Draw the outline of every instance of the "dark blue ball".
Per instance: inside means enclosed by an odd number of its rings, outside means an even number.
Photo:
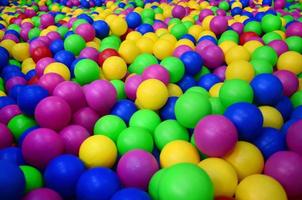
[[[141,25],[142,21],[142,19],[140,15],[138,13],[134,12],[129,12],[131,13],[127,14],[126,18],[125,18],[129,28],[130,28],[134,29],[140,25]]]
[[[83,14],[78,15],[77,17],[78,19],[82,19],[86,20],[89,24],[92,24],[94,22],[92,18],[86,14],[83,13]],[[86,0],[85,2],[87,2]]]
[[[73,53],[70,52],[65,50],[60,50],[62,51],[57,52],[54,57],[54,59],[58,62],[65,64],[66,66],[70,68],[72,64],[76,57],[75,57]]]
[[[113,196],[111,200],[151,200],[150,196],[145,191],[135,188],[126,188],[119,191]]]
[[[28,81],[33,78],[36,74],[36,70],[35,69],[31,69],[33,70],[28,71],[26,75],[25,74],[25,79]]]
[[[207,40],[211,41],[213,44],[217,44],[217,39],[214,38],[214,37],[206,35],[207,36],[201,36],[203,37],[199,38],[198,43],[202,41]]]
[[[142,24],[136,28],[136,31],[141,32],[139,33],[144,34],[150,32],[154,32],[153,26],[149,24]]]
[[[12,87],[9,92],[9,96],[15,100],[16,102],[17,100],[17,98],[20,93],[21,91],[22,93],[22,91],[25,86],[26,85],[16,85]]]
[[[20,35],[17,31],[13,30],[8,30],[4,33],[6,34],[10,34],[15,35],[18,39],[20,36]]]
[[[109,26],[106,22],[102,20],[97,20],[99,21],[96,21],[92,24],[94,28],[96,33],[96,37],[100,38],[101,39],[102,39],[108,36],[110,31],[110,27]]]
[[[236,8],[231,9],[231,15],[233,16],[237,15],[241,15],[242,11],[243,10],[239,7],[234,7]]]
[[[271,6],[272,4],[272,0],[263,0],[262,3],[263,6]]]
[[[8,64],[9,58],[9,54],[8,52],[5,48],[1,47],[0,48],[0,72],[2,68],[2,67],[6,66]]]
[[[203,60],[202,58],[197,52],[193,51],[188,51],[184,53],[183,53],[180,58],[183,63],[184,63],[185,67],[186,74],[195,76],[201,69],[203,65]]]
[[[285,96],[276,104],[275,108],[280,112],[282,116],[285,121],[290,117],[292,112],[294,108],[289,98]],[[302,115],[302,112],[301,113]],[[302,119],[302,116],[301,117]]]
[[[290,116],[291,119],[302,119],[302,106],[297,106],[299,107],[296,107],[293,111]]]
[[[0,96],[0,109],[1,109],[6,106],[9,105],[11,105],[16,104],[16,103],[13,98],[12,98],[8,96]]]
[[[137,107],[136,106],[132,101],[125,99],[124,100],[120,100],[116,103],[112,109],[111,114],[114,115],[115,115],[121,118],[127,123],[128,123],[132,115],[137,111]]]
[[[194,78],[194,77],[188,75],[184,75],[183,77],[178,83],[179,86],[182,90],[184,92],[190,88],[197,85],[197,83],[195,79]]]
[[[8,148],[7,148],[0,150],[0,160],[4,160],[10,162],[15,165],[24,165],[25,163],[25,161],[24,161],[21,149],[17,147],[10,147]]]
[[[64,50],[64,41],[60,39],[58,39],[54,41],[50,44],[49,48],[51,51],[54,56],[57,52],[58,52],[62,50]]]
[[[193,42],[194,43],[196,43],[196,39],[191,35],[190,34],[186,34],[184,35],[179,39],[187,39]]]
[[[219,77],[217,75],[213,74],[209,73],[211,74],[208,74],[201,76],[198,82],[198,86],[202,87],[207,90],[210,90],[211,87],[217,83],[221,82]]]
[[[262,19],[265,15],[265,13],[263,12],[258,12],[255,16],[255,18],[257,21],[261,21]]]
[[[175,119],[176,119],[175,112],[175,105],[178,98],[179,97],[174,97],[169,97],[165,105],[160,111],[160,115],[162,119],[162,120]]]

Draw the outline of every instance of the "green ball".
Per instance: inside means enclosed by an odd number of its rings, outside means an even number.
[[[273,66],[275,66],[278,60],[278,56],[276,52],[272,47],[268,46],[263,46],[259,47],[253,52],[251,56],[251,60],[265,60],[269,62]]]
[[[218,39],[218,44],[220,44],[225,41],[232,41],[237,44],[239,43],[239,38],[230,36],[223,36],[225,37],[220,37],[219,41]]]
[[[20,67],[21,69],[21,66],[20,62],[14,59],[10,59],[9,62],[10,65],[14,65]]]
[[[211,106],[212,110],[212,114],[218,114],[222,115],[223,114],[225,110],[225,106],[224,106],[219,98],[215,97],[210,97],[209,99]]]
[[[32,127],[37,125],[35,121],[31,118],[25,115],[21,114],[14,117],[9,121],[8,126],[8,127],[16,140],[18,140],[23,133],[28,129]]]
[[[40,25],[40,17],[36,16],[33,16],[35,17],[31,17],[33,18],[31,19],[35,27],[39,27]]]
[[[85,40],[79,35],[75,34],[73,34],[69,36],[64,40],[64,49],[71,52],[75,55],[78,56],[83,49],[85,48],[86,44]]]
[[[163,147],[170,142],[177,140],[183,140],[188,141],[189,139],[189,134],[186,128],[185,128],[181,125],[175,120],[168,120],[161,122],[156,128],[154,134],[154,140],[156,145],[159,150],[162,150]]]
[[[269,44],[271,41],[278,40],[282,40],[282,38],[278,33],[274,32],[268,32],[270,33],[266,33],[265,36],[264,34],[262,38],[265,44]]]
[[[188,32],[187,27],[182,23],[178,23],[180,24],[175,24],[171,29],[171,34],[175,36],[178,40],[179,39]]]
[[[246,81],[237,79],[232,79],[234,80],[229,80],[225,81],[221,88],[219,93],[219,97],[222,103],[225,107],[227,107],[235,103],[241,102],[245,102],[252,103],[253,101],[253,90],[252,88]]]
[[[114,80],[110,81],[113,85],[115,88],[117,93],[117,97],[120,101],[120,99],[125,99],[126,97],[125,89],[125,85],[123,81],[121,80]]]
[[[154,64],[158,64],[158,62],[155,56],[151,54],[145,53],[143,53],[141,54],[135,58],[134,62],[130,65],[128,69],[130,73],[142,74],[145,69],[150,66]]]
[[[159,7],[156,7],[154,10],[155,14],[163,14],[163,9]]]
[[[136,149],[139,149],[147,151],[151,153],[153,150],[153,139],[151,134],[147,129],[136,127],[128,127],[121,132],[117,140],[117,145],[118,151],[120,155],[123,155],[129,151]]]
[[[36,27],[32,29],[28,32],[28,38],[31,40],[40,36],[41,30],[38,28]]]
[[[4,83],[3,78],[0,77],[0,91],[5,91]]]
[[[168,70],[170,77],[170,81],[171,83],[175,83],[182,79],[185,73],[185,67],[183,63],[179,58],[175,57],[167,57],[162,60],[160,64],[165,68]]]
[[[248,22],[244,27],[244,32],[254,32],[258,35],[261,35],[262,34],[262,30],[261,23],[257,21],[250,21],[252,22]]]
[[[72,31],[75,32],[77,27],[82,24],[84,24],[89,23],[84,19],[77,19],[72,25]]]
[[[84,85],[92,82],[99,79],[100,73],[100,69],[97,63],[94,61],[90,59],[81,59],[75,66],[74,72],[76,83],[77,81],[80,85]]]
[[[267,73],[272,74],[273,72],[273,67],[271,63],[266,60],[258,59],[254,59],[256,60],[251,60],[250,62],[253,66],[256,75]]]
[[[141,15],[142,18],[149,18],[154,20],[155,18],[155,13],[153,9],[149,8],[145,8],[142,12]]]
[[[193,92],[189,92],[191,93],[186,93],[180,96],[176,102],[175,107],[175,114],[176,118],[181,125],[187,128],[194,128],[200,119],[201,119],[212,112],[211,107],[211,105],[207,97],[199,93]]]
[[[159,198],[159,193],[158,195],[159,188],[159,184],[162,177],[166,171],[168,169],[161,169],[155,173],[150,180],[149,184],[148,191],[150,195],[153,200],[158,200]]]
[[[64,38],[66,34],[69,30],[66,26],[61,26],[59,28],[58,26],[57,32],[62,36],[60,37]]]
[[[148,24],[153,25],[154,24],[154,20],[150,18],[143,18],[142,20],[143,24]]]
[[[106,115],[97,120],[97,121],[94,126],[94,135],[104,135],[108,137],[114,141],[115,142],[116,142],[119,135],[123,130],[127,128],[126,123],[119,117],[115,115]]]
[[[218,6],[219,6],[219,8],[225,11],[228,11],[230,8],[229,3],[225,1],[221,1]]]
[[[219,8],[218,7],[214,7],[214,6],[210,8],[213,12],[216,16],[216,13]]]
[[[285,19],[286,24],[294,20],[294,17],[290,15],[287,15],[283,16],[284,21]]]
[[[184,23],[183,21],[183,25],[188,29],[193,25],[193,22],[189,21],[185,21]]]
[[[114,50],[118,51],[120,45],[115,43],[101,43],[101,45],[99,49],[100,52],[104,51],[106,49],[116,49]]]
[[[59,21],[64,19],[65,17],[65,15],[61,14],[57,14],[55,17],[55,22],[58,23]]]
[[[43,187],[43,178],[40,172],[40,171],[35,168],[31,166],[25,165],[21,165],[20,168],[24,174],[25,180],[26,185],[25,190],[26,193],[31,191],[35,189]]]
[[[181,163],[173,166],[167,169],[164,174],[163,174],[159,183],[159,191],[158,195],[160,200],[214,200],[214,187],[212,182],[210,178],[205,171],[198,166],[194,164],[188,163]]]
[[[169,22],[168,24],[169,26],[173,24],[178,24],[183,22],[178,18],[172,18]]]
[[[206,97],[210,97],[209,92],[205,89],[203,87],[195,86],[190,88],[184,93],[189,93],[193,92],[198,93]]]
[[[302,53],[302,38],[298,36],[291,36],[287,38],[286,37],[285,42],[286,42],[288,46],[290,51],[295,51],[301,53]]]
[[[161,120],[158,114],[152,110],[146,109],[142,109],[137,111],[131,116],[129,123],[129,126],[132,127],[136,127],[143,128],[147,130],[151,133],[153,134],[155,129],[161,122]]]
[[[10,24],[7,28],[7,30],[13,30],[19,33],[20,33],[21,29],[21,27],[19,25],[15,24]]]
[[[237,40],[238,39],[239,41],[239,35],[236,31],[230,30],[226,30],[228,31],[223,32],[221,36],[221,38],[225,38],[223,37],[228,38],[235,38]]]
[[[267,14],[269,15],[266,15],[262,18],[261,23],[262,30],[266,33],[271,32],[275,30],[280,30],[281,26],[282,26],[282,22],[280,18],[280,17],[270,14]]]
[[[301,105],[302,105],[302,91],[298,91],[296,92],[292,95],[290,99],[292,103],[295,108]]]

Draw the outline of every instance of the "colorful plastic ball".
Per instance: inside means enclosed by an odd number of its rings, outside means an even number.
[[[287,70],[292,72],[296,74],[298,74],[302,72],[302,55],[297,52],[293,51],[288,51],[284,53],[278,58],[277,66],[278,70]]]
[[[178,57],[179,57],[183,54],[188,51],[192,51],[192,48],[186,45],[181,45],[179,46],[174,49],[173,56]]]
[[[283,93],[284,95],[289,97],[294,93],[297,91],[299,83],[298,79],[294,73],[290,71],[284,70],[279,70],[275,72],[274,75],[278,77],[282,84],[283,88]]]
[[[114,196],[110,199],[115,200],[125,200],[129,199],[136,200],[151,200],[150,196],[145,191],[135,188],[126,188],[124,189],[123,189],[114,194]]]
[[[102,39],[108,36],[110,31],[110,27],[109,26],[106,22],[101,20],[96,20],[98,21],[94,21],[92,25],[94,27],[96,36],[97,37],[101,39]]]
[[[285,41],[281,40],[275,40],[270,42],[269,41],[268,46],[269,46],[273,48],[277,54],[279,56],[284,53],[288,51],[289,50],[288,46]]]
[[[141,150],[132,150],[123,155],[119,161],[117,167],[117,173],[124,187],[132,187],[139,188],[145,190],[148,188],[148,184],[150,180],[153,175],[159,168],[158,164],[155,158],[151,153]],[[137,170],[139,170],[139,174],[138,172]]]
[[[85,200],[110,200],[113,195],[120,189],[121,185],[118,177],[115,173],[115,172],[110,169],[102,167],[96,167],[98,168],[93,168],[88,170],[82,174],[78,181],[77,185],[76,194],[77,198]]]
[[[142,81],[142,77],[139,75],[134,74],[128,77],[127,78],[125,82],[125,92],[128,98],[132,100],[136,99],[136,95],[137,89],[141,83]]]
[[[154,32],[154,28],[149,24],[145,23],[140,25],[136,28],[136,32],[137,31],[142,34],[145,34],[150,32]]]
[[[294,122],[288,129],[286,136],[286,142],[289,150],[290,150],[299,154],[302,156],[302,149],[300,143],[302,139],[301,134],[298,133],[300,133],[299,130],[302,124],[300,119],[299,121]]]
[[[181,18],[185,17],[186,13],[186,11],[184,7],[180,5],[175,5],[172,10],[172,16],[175,18],[183,19]]]
[[[161,120],[157,113],[155,111],[147,109],[140,109],[133,114],[130,119],[129,124],[130,127],[138,127],[146,129],[151,133],[153,133],[154,132],[156,127],[160,124]]]
[[[269,106],[260,106],[259,108],[262,114],[263,118],[263,127],[269,127],[277,129],[280,129],[282,127],[283,123],[283,118],[281,114],[276,108]]]
[[[238,180],[240,180],[244,179],[244,178],[254,174],[258,174],[262,172],[264,165],[264,159],[262,155],[260,150],[257,147],[250,143],[242,141],[239,141],[231,152],[225,156],[224,155],[224,159],[232,165],[236,171],[238,176]]]
[[[7,161],[19,166],[20,165],[24,164],[25,162],[22,155],[21,149],[17,147],[10,147],[0,150],[0,160],[2,160]]]
[[[252,64],[255,72],[255,75],[264,74],[272,74],[273,72],[273,67],[271,63],[266,60],[260,59],[255,59],[250,61],[250,64]]]
[[[242,60],[249,61],[250,59],[250,53],[242,46],[235,46],[231,48],[231,49],[226,52],[225,57],[225,61],[228,65],[229,64],[235,61]]]
[[[118,100],[121,100],[126,98],[125,85],[124,81],[120,80],[113,80],[111,81],[110,81],[115,88],[117,93],[117,96]]]
[[[54,57],[54,59],[58,62],[60,62],[64,64],[68,67],[70,68],[72,64],[75,59],[75,55],[74,57],[73,53],[70,52],[65,50],[60,50],[62,51],[57,52]]]
[[[36,125],[36,122],[31,118],[27,116],[22,114],[17,114],[19,115],[16,115],[12,118],[10,120],[7,125],[7,126],[13,135],[15,139],[19,139],[23,132],[32,127]]]
[[[47,65],[47,66],[44,70],[43,74],[54,73],[58,74],[58,75],[62,76],[63,79],[64,77],[64,80],[70,80],[70,72],[67,66],[59,62],[54,62]]]
[[[54,22],[54,17],[50,14],[43,14],[42,16],[41,14],[40,21],[42,28],[46,28],[51,25],[52,25],[56,22]]]
[[[184,35],[187,34],[188,30],[186,26],[182,23],[177,24],[173,25],[173,26],[170,31],[173,36],[175,36],[176,39],[180,39],[183,38]]]
[[[275,30],[280,30],[280,29],[282,25],[282,23],[280,17],[270,14],[268,14],[264,16],[261,21],[261,25],[262,29],[265,33],[274,31]]]
[[[11,51],[13,58],[14,58],[19,61],[23,61],[28,58],[30,57],[29,46],[29,44],[27,43],[17,43],[17,44],[13,46]]]
[[[133,63],[140,53],[141,53],[140,50],[134,41],[132,41],[126,40],[125,42],[121,43],[120,48],[119,46],[118,52],[124,60],[124,62],[129,63],[127,64]]]
[[[106,49],[104,50],[99,54],[98,59],[98,63],[101,67],[103,65],[104,61],[108,58],[112,56],[119,56],[118,52],[114,49]]]
[[[186,73],[190,75],[194,75],[198,73],[200,71],[203,64],[203,61],[201,56],[197,53],[193,51],[189,51],[182,54],[182,56],[180,58],[181,60],[184,64]]]
[[[9,58],[9,53],[6,48],[5,48],[1,46],[0,49],[0,53],[1,57],[0,55],[1,61],[0,59],[1,63],[0,61],[1,64],[0,67],[6,66],[8,64]]]
[[[275,199],[286,200],[287,198],[285,190],[283,188],[279,182],[267,175],[256,174],[247,177],[240,182],[236,190],[235,196],[237,200],[242,198],[248,200],[253,200],[254,198],[258,199],[269,200],[273,198]]]
[[[43,187],[43,178],[41,172],[37,169],[31,166],[27,165],[23,165],[19,166],[23,173],[25,178],[25,191],[28,192],[29,192],[35,189]]]
[[[82,107],[84,108],[80,108],[78,111],[73,114],[72,119],[72,124],[76,124],[82,126],[88,131],[91,133],[95,124],[95,123],[99,118],[100,116],[96,111],[89,107]]]
[[[25,195],[24,200],[37,200],[42,198],[46,200],[63,200],[63,198],[55,191],[51,189],[47,188],[39,188],[35,189]]]
[[[251,59],[254,60],[258,60],[256,59],[262,60],[266,60],[272,64],[273,66],[276,65],[278,58],[278,56],[276,52],[272,47],[268,46],[260,46],[262,47],[258,47],[252,54]]]
[[[131,12],[125,16],[127,17],[125,18],[129,28],[135,29],[136,28],[140,25],[141,25],[142,21],[142,19],[140,15],[138,13],[134,12]]]
[[[64,144],[62,138],[54,131],[50,129],[44,128],[39,128],[30,132],[25,138],[22,144],[22,151],[25,161],[30,164],[36,167],[41,169],[45,168],[50,161],[54,158],[63,153],[64,149]]]
[[[214,74],[208,74],[201,76],[198,82],[198,85],[201,87],[206,88],[204,89],[209,90],[213,87],[212,86],[220,82],[221,81],[219,77]]]
[[[92,41],[95,37],[96,33],[94,27],[91,25],[87,23],[83,23],[85,24],[81,24],[76,28],[75,33],[79,35],[87,42]]]
[[[302,92],[300,91],[295,92],[292,96],[291,99],[290,99],[294,107],[296,107],[302,105],[301,96],[302,96]]]
[[[127,72],[127,65],[125,61],[120,57],[116,56],[111,56],[104,61],[102,65],[102,69],[105,76],[108,80],[118,80],[124,78]],[[86,66],[85,71],[87,67],[88,66]]]
[[[210,24],[210,28],[216,35],[220,35],[222,33],[227,30],[228,26],[228,24],[226,18],[223,16],[216,16],[211,20]]]
[[[178,98],[174,96],[170,96],[172,97],[169,97],[165,105],[160,111],[160,115],[163,120],[174,119],[176,119],[175,112],[175,110],[174,110],[176,102]]]
[[[232,197],[235,193],[238,181],[237,175],[235,170],[232,166],[231,164],[220,158],[207,158],[203,160],[197,165],[200,167],[208,174],[214,186],[214,193],[215,197],[223,196],[226,197]]]
[[[299,53],[301,53],[302,51],[302,46],[301,44],[302,38],[298,36],[292,36],[287,38],[286,37],[285,41],[287,44],[290,51],[295,51]]]
[[[79,58],[87,58],[95,61],[96,62],[98,61],[98,57],[99,53],[97,49],[93,47],[89,47],[87,44],[87,47],[82,50],[79,56]]]
[[[168,57],[164,59],[159,63],[168,70],[170,75],[170,82],[175,83],[182,79],[183,76],[185,72],[185,67],[183,62],[179,59],[175,57]]]
[[[79,84],[84,85],[96,80],[99,79],[100,73],[100,69],[98,65],[95,61],[88,59],[82,59],[75,65],[74,74],[75,75],[75,79]]]
[[[170,76],[168,70],[162,66],[158,64],[157,64],[149,66],[145,69],[142,75],[142,79],[144,80],[151,79],[157,79],[161,81],[165,84],[167,85],[168,84],[170,80]]]
[[[35,72],[36,70],[36,75],[39,77],[43,75],[45,68],[50,64],[55,62],[56,61],[52,58],[44,58],[40,60],[39,60],[36,65]]]
[[[126,33],[128,26],[125,19],[121,17],[116,17],[113,21],[109,23],[110,28],[111,32],[115,35],[120,36]]]
[[[64,79],[59,74],[53,73],[50,73],[42,75],[38,81],[38,85],[42,87],[44,89],[48,91],[48,94],[53,94],[53,92],[57,85],[64,81]],[[28,87],[30,86],[25,86]],[[32,85],[31,87],[33,87]]]
[[[255,71],[252,65],[248,61],[242,60],[236,60],[238,61],[234,61],[228,65],[225,72],[225,76],[226,80],[238,79],[243,80],[250,82],[254,77],[255,73]]]
[[[42,47],[35,48],[31,54],[32,59],[36,62],[37,62],[41,59],[47,57],[52,57],[52,53],[49,48],[48,48],[44,46],[40,46]]]
[[[297,21],[298,22],[294,22],[290,24],[289,23],[289,27],[288,25],[286,31],[286,36],[288,37],[293,36],[297,36],[302,37],[301,30],[302,32],[302,23]]]
[[[131,101],[126,99],[122,100],[119,100],[114,106],[111,111],[111,114],[114,115],[115,115],[121,118],[127,123],[128,123],[132,115],[136,112],[137,108],[135,104]]]
[[[153,54],[160,60],[162,60],[167,57],[172,56],[174,48],[173,44],[167,40],[163,39],[159,39],[154,43],[153,50]]]
[[[65,50],[72,52],[75,56],[78,56],[83,49],[85,48],[86,44],[85,40],[81,36],[76,34],[73,34],[69,36],[64,40],[64,46]]]
[[[220,66],[224,63],[224,55],[222,49],[219,47],[214,45],[210,45],[206,47],[200,52],[200,54],[204,62],[204,65],[209,68],[212,69],[214,69]]]
[[[11,146],[13,142],[13,136],[10,132],[10,131],[4,124],[0,123],[0,133],[1,131],[0,140],[0,149],[3,149]]]

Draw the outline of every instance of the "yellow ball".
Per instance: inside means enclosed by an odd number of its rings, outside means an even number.
[[[235,46],[228,50],[225,56],[225,60],[228,65],[233,62],[238,60],[242,60],[249,61],[250,59],[250,53],[242,46],[238,46],[240,45],[236,46]]]
[[[57,62],[55,62],[50,64],[45,68],[44,73],[44,74],[53,73],[59,74],[61,76],[66,80],[70,80],[70,73],[69,68],[65,65],[61,63]]]
[[[21,61],[22,61],[30,57],[29,46],[29,44],[27,43],[18,43],[13,46],[11,51],[12,55],[16,60]]]
[[[173,97],[174,96],[178,97],[182,95],[183,94],[182,90],[177,84],[169,83],[167,86],[169,97]]]
[[[109,138],[103,135],[93,135],[95,136],[91,136],[84,141],[81,145],[79,151],[79,157],[84,163],[87,167],[107,167],[111,168],[115,163],[117,156],[117,150],[116,146],[113,141]]]
[[[215,17],[212,15],[208,15],[210,16],[205,17],[202,22],[202,26],[204,30],[210,30],[210,24],[211,20]]]
[[[154,33],[153,32],[149,32],[145,34],[144,33],[144,37],[146,37],[152,39],[153,42],[156,42],[158,40],[158,36]]]
[[[172,36],[174,35],[167,33],[169,34],[166,34],[160,37],[160,39],[169,41],[171,44],[176,44],[177,40],[175,37],[176,36]]]
[[[8,51],[11,56],[12,54],[13,45],[14,47],[16,43],[12,40],[8,39],[1,41],[0,46],[4,48]]]
[[[136,45],[135,42],[131,41],[125,41],[123,42],[122,42],[119,48],[119,54],[126,62],[128,64],[132,63],[139,54],[141,53],[139,49]]]
[[[110,28],[111,32],[115,35],[120,36],[126,33],[128,27],[126,22],[125,19],[124,19],[120,17],[115,17],[117,18],[113,19],[111,23],[109,23]]]
[[[260,42],[255,40],[252,40],[247,42],[242,46],[251,54],[259,47],[263,46],[264,45]]]
[[[35,69],[36,65],[32,58],[28,58],[26,59],[22,62],[21,69],[22,73],[26,74],[27,73],[31,70]]]
[[[252,64],[251,65],[248,61],[242,60],[237,60],[232,62],[227,66],[225,74],[226,80],[237,79],[244,80],[249,82],[253,79],[255,75],[255,71]]]
[[[130,32],[128,35],[127,33],[126,40],[130,40],[135,42],[142,37],[142,34],[141,33],[136,31],[134,31]]]
[[[215,197],[222,196],[228,197],[232,197],[235,193],[238,181],[237,175],[235,169],[226,161],[220,158],[206,158],[206,159],[202,161],[198,164],[209,176],[214,186]]]
[[[191,40],[187,39],[181,39],[178,41],[177,42],[175,45],[175,48],[179,47],[177,46],[185,45],[190,47],[194,50],[195,49],[195,45],[194,44]]]
[[[159,39],[161,40],[156,41],[153,47],[153,53],[159,60],[163,60],[163,59],[172,55],[174,50],[174,45],[169,42],[170,41],[163,39]]]
[[[197,164],[200,162],[200,158],[198,150],[190,143],[186,141],[182,140],[176,140],[171,142],[170,142],[164,146],[160,154],[160,163],[162,168],[166,168],[174,165],[180,163],[190,163]]]
[[[238,45],[238,44],[232,41],[225,41],[221,43],[220,42],[219,46],[222,50],[224,53],[225,55],[229,49],[230,50],[233,46],[234,47]]]
[[[278,59],[277,66],[278,70],[287,70],[292,72],[296,74],[298,74],[302,72],[302,55],[297,52],[293,51],[289,51],[280,55],[280,56]]]
[[[222,83],[217,83],[210,88],[209,93],[212,97],[219,97],[219,93],[221,86],[222,88],[223,83],[221,82]]]
[[[123,79],[127,72],[127,65],[125,61],[120,57],[118,56],[111,56],[105,60],[102,66],[102,69],[106,79],[111,80],[118,80]]]
[[[247,177],[239,183],[238,188],[237,186],[235,197],[239,200],[287,200],[287,196],[285,191],[284,189],[278,181],[269,176],[260,174],[255,174],[257,175],[252,175]]]
[[[150,79],[143,81],[139,86],[136,93],[137,95],[137,99],[138,103],[142,106],[142,108],[148,109],[157,110],[163,107],[165,104],[167,100],[168,96],[168,90],[164,83],[156,79]]]
[[[138,41],[137,39],[136,45],[140,50],[143,53],[147,53],[152,54],[153,50],[153,47],[154,43],[152,39],[145,37],[140,38]]]
[[[279,129],[282,127],[283,123],[283,118],[281,114],[276,108],[269,106],[260,106],[259,108],[262,114],[263,118],[263,127],[269,127]]]
[[[193,25],[189,28],[188,33],[190,34],[197,40],[199,37],[199,35],[203,30],[202,26],[198,25]]]
[[[160,37],[165,34],[168,34],[170,32],[166,29],[162,28],[158,29],[157,28],[156,32],[155,32],[158,37]]]
[[[5,92],[0,90],[0,98],[2,96],[6,96],[6,93]]]
[[[91,47],[97,50],[100,48],[100,45],[95,42],[91,41],[86,43],[86,47]]]
[[[234,168],[237,173],[239,180],[241,180],[250,175],[255,174],[261,173],[263,169],[264,165],[264,159],[261,152],[260,151],[256,146],[250,143],[242,141],[238,141],[233,150],[224,157],[224,159],[230,163]]]

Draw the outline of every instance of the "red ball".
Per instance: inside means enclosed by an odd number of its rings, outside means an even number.
[[[29,85],[31,85],[38,84],[39,78],[38,76],[34,76],[26,83]]]
[[[230,197],[216,197],[215,200],[234,200],[234,198]]]
[[[254,32],[245,32],[241,34],[240,37],[240,45],[243,45],[244,44],[252,38],[257,37],[259,36]]]
[[[40,59],[47,57],[52,57],[52,54],[50,50],[45,46],[40,46],[42,47],[37,47],[37,48],[33,50],[32,55],[31,55],[33,60],[37,63]]]
[[[101,67],[103,63],[107,58],[108,58],[112,56],[119,56],[118,52],[114,49],[105,49],[105,50],[101,52],[98,56],[98,63]]]

